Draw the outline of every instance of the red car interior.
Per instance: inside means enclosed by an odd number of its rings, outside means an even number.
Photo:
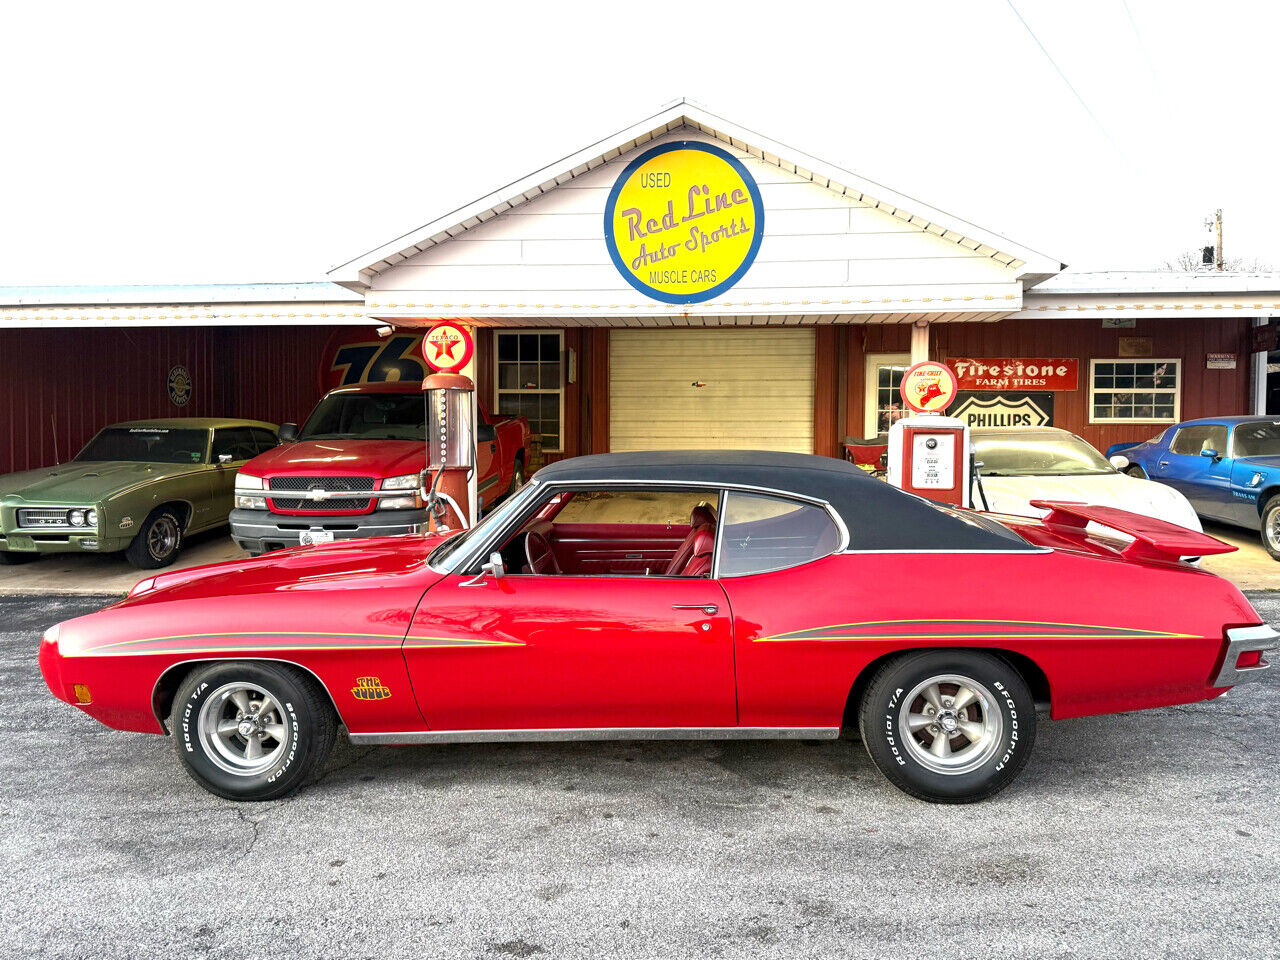
[[[693,508],[688,525],[651,523],[555,523],[547,518],[554,512],[545,510],[523,529],[524,559],[520,573],[546,575],[637,575],[708,577],[711,571],[716,529],[716,513],[712,506],[700,504]]]

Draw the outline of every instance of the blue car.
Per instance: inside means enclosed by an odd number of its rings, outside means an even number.
[[[1106,451],[1114,466],[1132,475],[1166,483],[1184,494],[1200,517],[1259,531],[1263,544],[1273,559],[1280,560],[1280,419],[1237,416],[1191,420],[1170,427],[1152,439],[1138,444],[1114,444]]]

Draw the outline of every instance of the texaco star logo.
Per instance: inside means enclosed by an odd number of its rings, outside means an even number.
[[[437,371],[456,371],[466,366],[472,356],[473,344],[470,334],[465,328],[452,321],[443,321],[432,327],[423,338],[422,345],[423,357],[431,368]]]

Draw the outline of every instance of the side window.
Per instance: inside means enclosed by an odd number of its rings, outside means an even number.
[[[604,525],[641,524],[689,525],[694,508],[703,505],[714,509],[719,499],[715,490],[689,490],[681,491],[576,491],[566,505],[554,515],[554,524],[600,524]]]
[[[249,428],[221,428],[215,430],[212,448],[212,459],[215,464],[219,462],[219,457],[224,454],[230,454],[232,462],[242,461],[250,459],[256,455],[256,450],[253,438]]]
[[[1208,438],[1209,430],[1204,424],[1181,428],[1174,437],[1170,444],[1170,452],[1176,454],[1197,456]]]
[[[1228,427],[1223,424],[1214,424],[1209,427],[1208,431],[1207,442],[1202,445],[1201,449],[1213,449],[1221,456],[1225,457],[1227,453],[1228,435]]]
[[[722,550],[719,570],[720,576],[740,576],[784,569],[822,558],[834,552],[839,545],[839,532],[826,510],[815,506],[775,497],[730,491],[727,495],[722,524]]]
[[[250,432],[254,442],[254,447],[259,454],[278,446],[278,438],[275,433],[265,429],[259,428],[250,428]]]

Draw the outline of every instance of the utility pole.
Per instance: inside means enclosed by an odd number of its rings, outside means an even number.
[[[1223,250],[1223,233],[1222,212],[1221,207],[1215,211],[1216,237],[1216,270],[1220,272],[1224,270],[1225,260]]]

